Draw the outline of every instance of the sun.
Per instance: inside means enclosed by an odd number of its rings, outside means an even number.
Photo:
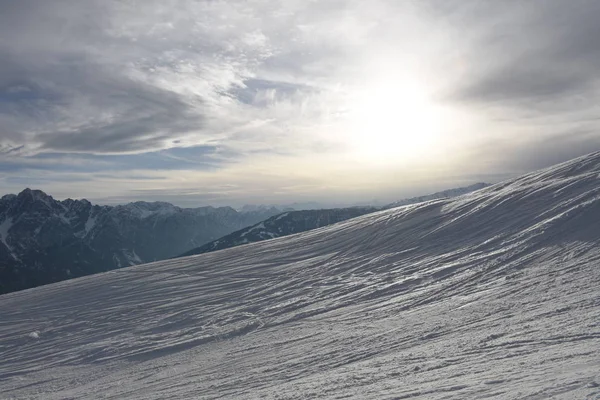
[[[436,106],[429,101],[426,90],[411,82],[395,82],[390,80],[368,86],[361,90],[357,91],[349,108],[348,118],[349,124],[346,136],[354,152],[361,157],[376,163],[392,163],[424,156],[439,136],[441,117]]]

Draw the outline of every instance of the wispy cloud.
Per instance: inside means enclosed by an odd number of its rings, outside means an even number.
[[[254,0],[244,2],[213,0],[86,1],[0,0],[0,181],[7,190],[18,190],[20,185],[36,185],[74,197],[85,190],[83,176],[114,198],[157,197],[162,187],[184,197],[200,186],[219,194],[196,199],[232,202],[272,197],[363,198],[402,196],[423,189],[440,189],[476,175],[506,176],[597,149],[600,47],[595,39],[600,33],[595,17],[600,10],[596,2],[569,3],[558,0],[535,2],[424,1],[416,2],[333,0],[319,2]],[[211,189],[221,181],[236,190]]]

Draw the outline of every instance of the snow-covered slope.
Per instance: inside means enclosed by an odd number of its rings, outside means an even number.
[[[98,398],[115,399],[265,398],[526,399],[598,399],[600,387],[600,152],[454,199],[435,201],[378,212],[312,231],[207,254],[137,266],[0,296],[0,384],[3,398],[52,399]]]

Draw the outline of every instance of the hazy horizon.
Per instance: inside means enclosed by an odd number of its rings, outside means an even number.
[[[208,205],[281,204],[316,202],[329,205],[383,203],[481,182],[494,183],[600,149],[597,119],[600,96],[600,47],[598,43],[600,2],[524,1],[489,2],[428,0],[419,2],[293,1],[99,1],[0,0],[0,184],[4,193],[17,193],[26,187],[44,190],[56,198],[86,198],[101,205],[134,201],[167,201],[184,207]]]
[[[425,193],[420,193],[413,196],[398,198],[392,200],[372,199],[368,201],[360,202],[323,202],[307,200],[305,201],[297,201],[286,203],[252,203],[212,204],[196,203],[191,199],[187,204],[185,198],[174,196],[175,202],[170,201],[170,197],[166,195],[158,199],[146,200],[142,198],[134,199],[116,197],[100,200],[81,197],[58,197],[49,192],[42,191],[47,195],[58,201],[63,201],[68,199],[79,200],[88,200],[92,205],[109,206],[125,205],[135,202],[166,202],[181,208],[194,208],[211,206],[216,207],[231,207],[237,210],[241,210],[245,208],[262,207],[291,208],[295,210],[321,209],[330,208],[359,207],[367,207],[371,206],[376,207],[388,206],[392,203],[435,194],[456,189],[463,189],[467,187],[452,187]],[[42,190],[37,188],[29,187],[17,192],[9,193],[0,193],[0,198],[6,195],[17,195],[26,190]],[[478,182],[470,186],[490,183]]]

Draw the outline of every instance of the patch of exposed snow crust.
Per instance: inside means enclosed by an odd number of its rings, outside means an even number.
[[[342,398],[454,399],[595,399],[600,397],[600,229],[600,199],[599,194],[600,152],[457,198],[438,200],[374,213],[312,231],[217,252],[132,267],[2,296],[0,303],[0,379],[3,397],[18,399],[110,398],[118,399],[261,398],[269,399]],[[43,340],[22,340],[42,326]]]

